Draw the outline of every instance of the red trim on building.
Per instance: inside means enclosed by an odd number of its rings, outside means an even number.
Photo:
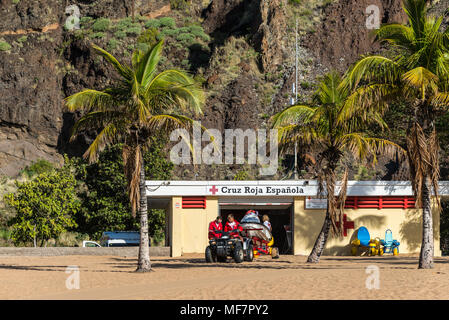
[[[187,208],[206,209],[206,197],[182,197],[182,207],[183,209]]]
[[[380,209],[389,208],[393,208],[408,209],[415,208],[415,198],[412,196],[388,196],[362,197],[352,196],[347,198],[345,204],[345,208],[350,209],[354,209],[375,208]]]
[[[346,237],[348,233],[347,232],[348,229],[354,229],[354,221],[349,221],[347,220],[347,216],[345,213],[343,216],[343,235]],[[336,222],[337,227],[340,227],[340,223],[338,222]]]

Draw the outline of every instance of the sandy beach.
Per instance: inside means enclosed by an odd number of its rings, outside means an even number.
[[[210,264],[205,263],[202,255],[196,254],[179,258],[155,257],[152,261],[155,272],[140,274],[134,273],[137,259],[111,256],[69,256],[33,257],[1,256],[0,261],[0,299],[257,299],[432,299],[449,299],[449,259],[445,257],[435,259],[435,267],[431,270],[417,270],[418,256],[403,255],[398,257],[387,256],[379,257],[323,257],[318,265],[305,264],[306,256],[283,256],[278,260],[273,260],[269,257],[261,257],[253,262]],[[375,266],[379,268],[379,289],[367,289],[366,280],[370,275],[365,272],[368,266]],[[66,289],[66,280],[72,274],[66,273],[67,266],[77,266],[79,270],[79,289]]]

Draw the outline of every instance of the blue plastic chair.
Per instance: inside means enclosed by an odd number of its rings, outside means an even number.
[[[360,248],[363,249],[368,249],[368,254],[371,255],[376,255],[380,250],[380,242],[378,241],[372,241],[368,230],[366,227],[362,226],[357,231],[357,238],[351,242],[352,245],[351,252],[354,256],[358,254]]]
[[[363,226],[359,228],[357,234],[357,238],[360,242],[360,246],[365,247],[369,247],[370,240],[371,240],[369,232],[367,228]]]
[[[389,228],[385,232],[385,239],[383,240],[381,240],[381,245],[382,243],[384,253],[389,253],[398,254],[399,252],[399,247],[400,243],[397,240],[393,239],[392,232]]]

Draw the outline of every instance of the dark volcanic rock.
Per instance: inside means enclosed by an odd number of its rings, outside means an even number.
[[[79,5],[81,16],[104,17],[112,19],[122,18],[130,15],[132,0],[85,0],[71,1],[49,0],[42,1],[20,0],[16,5],[10,0],[0,0],[0,41],[6,41],[12,46],[11,50],[0,52],[0,173],[12,175],[32,161],[41,158],[56,162],[61,160],[61,153],[82,154],[90,140],[87,135],[68,145],[71,127],[79,114],[63,113],[63,98],[87,87],[101,89],[114,79],[114,74],[108,66],[98,62],[88,43],[63,30],[62,26],[67,18],[65,7],[72,4]],[[287,105],[294,80],[292,33],[292,15],[287,0],[212,0],[203,13],[203,27],[212,38],[210,52],[219,52],[214,57],[225,51],[218,51],[233,36],[246,44],[237,48],[242,55],[238,63],[238,74],[226,79],[226,56],[213,67],[209,65],[212,59],[208,54],[200,59],[208,89],[214,90],[209,96],[201,122],[207,127],[223,130],[227,128],[264,128],[267,117]],[[400,0],[336,0],[324,8],[317,8],[323,19],[314,26],[314,32],[300,38],[300,69],[300,96],[305,99],[313,89],[310,85],[316,78],[331,69],[344,70],[362,54],[377,52],[383,48],[375,42],[366,24],[368,5],[376,5],[380,8],[381,23],[405,21]],[[136,14],[152,15],[160,9],[168,7],[169,0],[135,0]],[[403,166],[389,164],[385,178],[404,178]],[[442,14],[448,6],[448,0],[439,0],[432,12]],[[258,66],[243,56],[253,49],[257,52]],[[203,3],[199,0],[191,1],[195,13]],[[175,15],[182,18],[182,12],[178,11]],[[210,171],[199,178],[209,177]],[[26,35],[27,41],[19,40]]]
[[[13,175],[26,165],[37,159],[45,159],[55,162],[61,161],[61,153],[80,154],[86,146],[82,138],[68,147],[67,143],[70,130],[74,120],[72,115],[63,113],[63,99],[68,95],[87,87],[99,88],[105,85],[108,72],[104,66],[95,63],[90,47],[84,42],[75,40],[63,30],[62,26],[67,18],[65,11],[67,5],[75,4],[79,6],[82,16],[118,18],[127,16],[131,7],[131,0],[74,1],[74,2],[51,0],[41,1],[21,0],[16,4],[9,0],[0,0],[0,41],[7,41],[13,47],[8,51],[0,51],[0,125],[0,174]],[[148,13],[150,7],[160,5],[161,1],[152,1],[151,6],[147,2],[136,0],[136,14]],[[67,72],[67,69],[76,69],[76,72]],[[19,40],[26,35],[26,41]]]
[[[367,28],[366,23],[370,14],[366,12],[367,6],[374,5],[379,8],[380,18],[380,23],[389,23],[396,22],[401,23],[406,21],[402,6],[401,0],[341,0],[326,7],[324,13],[324,17],[316,32],[312,34],[305,39],[303,44],[313,55],[316,59],[318,64],[328,69],[336,69],[342,72],[363,54],[372,53],[380,50],[380,44],[374,41],[373,30]]]
[[[232,0],[228,1],[224,0],[213,0],[205,11],[204,29],[208,32],[214,34],[219,37],[219,34],[225,34],[227,37],[231,35],[237,36],[250,35],[251,43],[261,54],[261,66],[264,72],[272,72],[276,70],[278,66],[282,64],[286,54],[285,47],[285,36],[287,15],[286,12],[287,2],[283,0]]]

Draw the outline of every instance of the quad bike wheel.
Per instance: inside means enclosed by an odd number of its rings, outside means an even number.
[[[244,254],[242,244],[239,242],[237,242],[234,249],[234,253],[233,257],[236,263],[240,263],[243,262],[244,258]]]
[[[393,251],[393,255],[396,256],[400,253],[399,252],[398,248],[394,248]]]
[[[251,245],[250,243],[247,249],[247,254],[245,258],[246,261],[251,262],[253,261],[254,257],[254,251],[252,243]]]
[[[278,259],[279,257],[279,251],[277,247],[273,247],[271,251],[272,260],[273,259]]]
[[[351,254],[354,256],[356,256],[358,251],[358,248],[355,246],[354,245],[351,249]]]
[[[207,263],[217,262],[217,258],[216,255],[214,255],[210,247],[211,246],[207,246],[205,252],[205,258]]]

